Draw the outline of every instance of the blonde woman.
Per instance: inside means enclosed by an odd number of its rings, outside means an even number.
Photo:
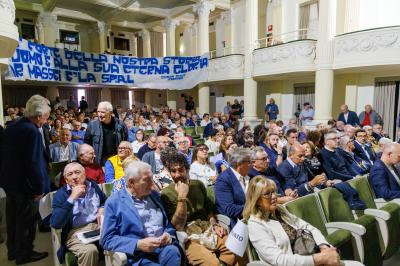
[[[325,265],[340,265],[340,258],[335,248],[330,246],[319,230],[302,220],[289,213],[282,207],[277,204],[276,187],[274,181],[261,176],[256,176],[250,182],[247,191],[246,198],[246,202],[243,213],[243,219],[247,221],[249,233],[249,239],[256,250],[261,260],[272,265],[283,266],[295,266],[300,265],[304,266]],[[306,229],[311,232],[316,243],[321,251],[312,255],[304,256],[293,253],[291,245],[296,237],[296,233],[298,229]],[[363,265],[356,262],[346,262],[345,265]]]

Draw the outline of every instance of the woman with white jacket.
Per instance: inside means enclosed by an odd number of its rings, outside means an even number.
[[[276,187],[274,181],[261,176],[256,176],[250,181],[246,197],[246,202],[243,213],[243,219],[248,221],[249,239],[256,250],[261,260],[272,265],[283,266],[301,266],[330,265],[335,266],[343,264],[348,265],[362,265],[361,263],[349,261],[340,261],[340,257],[335,248],[330,246],[327,241],[318,229],[289,213],[282,207],[277,205]],[[321,252],[310,255],[304,255],[294,254],[291,244],[296,238],[296,233],[298,229],[306,229],[311,233]]]

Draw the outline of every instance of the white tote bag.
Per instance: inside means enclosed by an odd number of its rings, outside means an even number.
[[[244,254],[246,250],[248,242],[248,226],[240,220],[238,220],[238,221],[234,227],[229,234],[228,238],[225,244],[226,247],[235,254],[241,257],[243,257]]]

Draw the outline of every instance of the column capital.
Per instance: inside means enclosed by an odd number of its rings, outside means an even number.
[[[12,0],[0,0],[0,9],[4,10],[4,14],[8,14],[10,19],[11,19],[13,23],[15,19],[15,13],[16,7],[15,9],[14,1]],[[3,15],[3,12],[2,13]],[[4,20],[4,17],[3,18]]]
[[[145,40],[149,40],[150,38],[150,32],[146,29],[144,29],[137,34],[140,36],[145,42]]]
[[[47,25],[52,26],[57,22],[57,15],[51,12],[41,12],[38,17],[38,21],[43,24],[43,26]]]
[[[165,28],[167,32],[174,32],[176,28],[180,23],[180,21],[176,19],[170,18],[166,18],[166,19],[162,21],[162,24],[164,28]]]
[[[199,0],[193,7],[193,11],[196,12],[199,16],[208,15],[212,10],[213,12],[215,8],[215,4],[212,3],[208,0]]]
[[[231,20],[232,15],[231,10],[227,10],[229,11],[222,12],[221,15],[221,19],[225,22],[229,23]]]

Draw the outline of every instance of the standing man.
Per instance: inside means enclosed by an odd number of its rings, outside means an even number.
[[[76,108],[76,104],[74,100],[73,101],[73,97],[72,94],[69,98],[69,100],[67,102],[67,109],[70,110]]]
[[[227,101],[227,104],[224,108],[224,113],[225,115],[229,115],[231,113],[231,109],[232,110],[230,101]]]
[[[270,103],[266,105],[265,109],[265,113],[266,121],[275,121],[277,118],[278,113],[279,115],[279,109],[275,102],[274,98],[270,98],[269,102]]]
[[[349,111],[348,106],[346,105],[342,105],[340,108],[341,113],[340,113],[338,117],[338,121],[342,121],[345,125],[349,124],[353,126],[358,125],[360,124],[359,119],[357,115],[354,111]]]
[[[85,101],[85,96],[82,96],[79,105],[80,112],[85,112],[88,108],[88,104],[86,100]]]
[[[30,98],[26,104],[26,109],[23,117],[8,127],[4,132],[3,146],[2,155],[3,161],[0,178],[0,186],[3,187],[7,195],[6,209],[7,223],[7,238],[8,260],[12,260],[16,259],[16,264],[19,265],[40,260],[48,256],[48,252],[37,252],[33,250],[33,243],[35,236],[38,207],[38,201],[42,198],[45,191],[49,191],[49,183],[48,179],[46,154],[41,134],[39,130],[46,122],[50,112],[49,101],[45,98],[39,95],[35,95]]]
[[[104,165],[108,158],[118,153],[117,152],[117,148],[120,142],[128,139],[128,132],[126,126],[119,119],[115,119],[112,114],[113,112],[113,108],[110,102],[105,101],[99,103],[97,110],[98,119],[90,122],[87,129],[85,133],[84,141],[93,147],[95,151],[96,155],[96,160],[100,165]]]

